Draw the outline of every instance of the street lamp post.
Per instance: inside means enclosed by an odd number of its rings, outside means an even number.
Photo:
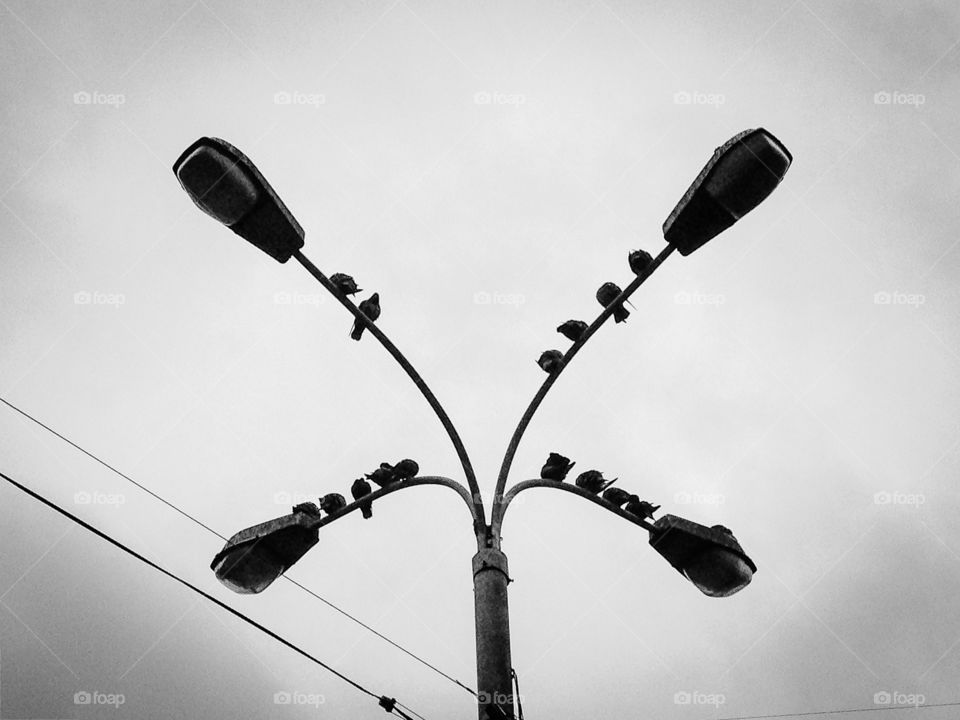
[[[308,510],[295,508],[293,513],[241,531],[229,539],[210,565],[220,581],[240,593],[260,593],[318,543],[319,529],[394,492],[424,485],[439,485],[455,490],[468,507],[478,548],[472,559],[475,605],[478,713],[480,720],[515,717],[508,606],[509,568],[501,546],[501,529],[508,506],[521,491],[548,486],[575,494],[647,530],[651,546],[706,595],[720,597],[731,595],[749,584],[756,567],[727,528],[718,525],[711,528],[668,514],[652,523],[576,485],[539,478],[519,482],[507,491],[506,481],[522,436],[546,394],[585,343],[675,249],[687,256],[762,202],[781,181],[793,158],[784,146],[766,130],[746,130],[719,147],[663,225],[667,246],[638,272],[635,279],[612,300],[574,342],[551,371],[522,416],[510,440],[498,476],[488,524],[477,480],[463,443],[444,408],[407,359],[363,311],[302,253],[304,230],[252,162],[235,147],[217,138],[201,138],[186,149],[172,168],[184,189],[202,210],[281,263],[293,257],[330,292],[395,359],[424,396],[445,429],[457,453],[468,486],[441,476],[416,476],[382,488],[323,517]]]

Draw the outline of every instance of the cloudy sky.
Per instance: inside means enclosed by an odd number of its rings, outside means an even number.
[[[715,147],[743,128],[767,127],[796,158],[784,183],[761,207],[691,257],[672,256],[638,293],[629,323],[604,326],[554,387],[520,446],[511,482],[535,476],[548,452],[555,449],[678,515],[731,528],[760,568],[751,586],[729,600],[705,598],[648,548],[643,531],[569,494],[531,490],[507,513],[503,546],[510,559],[513,653],[527,717],[718,718],[857,709],[851,717],[955,718],[960,669],[960,494],[955,481],[960,467],[960,13],[954,3],[844,0],[665,1],[272,3],[261,0],[54,3],[0,0],[0,338],[0,395],[224,535],[288,511],[292,499],[339,491],[383,460],[415,457],[424,473],[460,477],[456,456],[426,403],[379,344],[349,340],[350,317],[294,262],[280,265],[198,211],[177,184],[170,165],[200,135],[222,136],[251,156],[307,231],[305,252],[324,272],[348,272],[382,300],[380,325],[428,380],[463,435],[488,501],[512,428],[544,377],[534,361],[544,349],[568,345],[553,329],[566,318],[594,319],[601,282],[628,283],[627,251],[663,248],[661,224]],[[384,711],[355,689],[5,484],[0,490],[0,718],[378,718]],[[257,596],[233,596],[208,569],[221,540],[4,405],[0,407],[0,469],[275,630],[378,694],[391,695],[429,719],[476,717],[471,695],[288,582]],[[329,528],[291,576],[467,686],[475,685],[470,519],[460,500],[442,488],[416,488],[379,503],[372,522],[353,515]]]

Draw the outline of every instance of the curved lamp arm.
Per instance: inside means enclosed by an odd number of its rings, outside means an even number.
[[[597,495],[572,484],[538,478],[519,482],[511,488],[509,492],[501,498],[497,498],[500,502],[495,503],[492,513],[492,530],[494,547],[499,549],[500,543],[501,529],[505,512],[511,501],[521,492],[530,488],[543,487],[552,488],[572,493],[592,502],[640,527],[652,533],[657,531],[656,527],[645,519],[636,517],[617,506],[610,504]]]
[[[461,484],[449,478],[438,476],[422,476],[398,482],[376,491],[364,497],[360,500],[354,501],[335,513],[325,516],[310,524],[310,527],[318,529],[341,518],[359,509],[364,505],[395,492],[419,485],[440,485],[453,489],[465,502],[475,522],[477,521],[477,516],[475,511],[476,505],[469,491]]]
[[[426,383],[405,357],[381,330],[345,296],[339,292],[333,284],[299,249],[291,254],[369,331],[401,366],[423,395],[439,419],[454,446],[463,469],[470,493],[461,493],[472,507],[471,512],[477,524],[478,534],[485,526],[485,514],[479,488],[473,468],[461,439],[446,412]],[[413,481],[406,481],[405,486],[412,485]],[[383,491],[379,491],[370,497],[376,497]],[[463,490],[462,486],[457,485],[458,489]],[[438,484],[449,484],[453,481]]]
[[[669,244],[653,260],[642,274],[638,275],[600,314],[584,333],[582,337],[571,346],[563,357],[561,367],[546,379],[534,397],[521,418],[508,445],[498,477],[494,498],[494,507],[491,514],[496,518],[498,514],[498,503],[510,502],[503,495],[510,468],[522,437],[533,416],[550,388],[580,349],[614,312],[658,267],[676,249],[675,245]],[[513,490],[507,497],[513,498]],[[531,487],[525,483],[520,484]],[[502,510],[499,514],[502,517]]]

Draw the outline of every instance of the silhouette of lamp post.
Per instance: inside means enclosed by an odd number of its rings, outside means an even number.
[[[474,583],[479,718],[514,718],[507,591],[509,579],[506,555],[501,551],[501,530],[507,506],[520,492],[537,487],[549,487],[575,494],[647,530],[651,546],[704,594],[715,597],[731,596],[750,583],[756,567],[729,530],[721,526],[708,527],[668,514],[651,523],[575,485],[540,478],[519,482],[507,491],[506,482],[522,436],[546,394],[585,343],[675,249],[688,256],[762,202],[782,180],[793,159],[785,147],[765,129],[743,131],[718,148],[663,224],[666,246],[598,316],[564,354],[556,370],[550,372],[522,416],[509,443],[499,472],[488,525],[476,476],[460,436],[430,388],[385,334],[301,252],[305,240],[302,228],[252,162],[235,147],[218,138],[201,138],[185,150],[172,168],[185,191],[203,211],[281,263],[293,257],[337,299],[396,360],[430,404],[455,447],[467,485],[441,476],[420,476],[384,487],[324,517],[303,510],[246,529],[231,537],[210,565],[220,581],[239,593],[260,593],[318,543],[320,528],[396,491],[424,485],[442,485],[455,491],[463,499],[471,515],[478,550],[472,560]]]

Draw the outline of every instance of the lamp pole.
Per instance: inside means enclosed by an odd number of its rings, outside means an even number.
[[[637,277],[612,299],[558,360],[524,412],[510,440],[499,471],[488,525],[477,479],[462,440],[442,405],[408,360],[363,311],[302,253],[304,231],[260,172],[240,150],[217,138],[201,138],[180,155],[173,169],[184,189],[201,209],[283,264],[293,256],[392,356],[418,388],[442,424],[457,453],[467,486],[441,476],[420,476],[390,484],[323,517],[294,507],[294,513],[242,531],[230,538],[211,564],[219,579],[231,589],[245,593],[260,593],[315,545],[321,528],[396,491],[427,485],[441,485],[457,492],[470,512],[478,552],[472,558],[475,612],[478,720],[515,719],[520,698],[514,696],[508,604],[509,566],[501,547],[501,530],[506,510],[518,493],[537,487],[549,487],[573,493],[647,530],[651,545],[706,595],[730,596],[748,584],[757,568],[725,527],[708,528],[668,514],[653,523],[576,485],[540,478],[520,482],[506,490],[511,465],[525,431],[547,393],[586,342],[676,249],[688,256],[760,203],[779,183],[793,159],[784,146],[763,129],[742,132],[719,147],[663,225],[667,246],[641,268],[633,268]],[[390,698],[383,698],[381,704],[390,708]]]

